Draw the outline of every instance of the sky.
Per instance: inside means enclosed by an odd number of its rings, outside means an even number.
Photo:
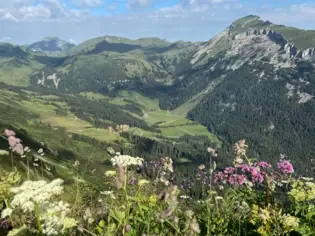
[[[206,41],[222,31],[238,18],[251,14],[260,16],[264,20],[268,20],[273,23],[293,26],[305,29],[315,29],[315,0],[192,0],[0,0],[0,41],[16,44],[29,44],[41,40],[46,37],[57,37],[78,44],[90,38],[109,35],[132,38],[157,37],[171,41],[181,40],[190,41]]]

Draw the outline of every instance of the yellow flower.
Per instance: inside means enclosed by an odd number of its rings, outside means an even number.
[[[156,205],[157,199],[156,195],[151,195],[149,198],[149,200],[150,204],[155,205]]]
[[[112,177],[116,176],[116,171],[114,170],[109,170],[105,172],[105,176],[108,177]]]
[[[146,185],[150,183],[151,182],[145,179],[141,179],[140,181],[139,179],[138,185],[141,186]]]
[[[288,214],[282,216],[282,221],[283,227],[285,231],[286,232],[290,232],[299,227],[299,218],[292,216]]]

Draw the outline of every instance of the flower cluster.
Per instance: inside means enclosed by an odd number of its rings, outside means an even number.
[[[137,157],[133,157],[129,155],[121,155],[120,153],[116,153],[116,156],[110,159],[111,162],[113,166],[120,165],[123,167],[126,167],[134,165],[135,166],[141,166],[144,160],[142,159],[144,158]]]
[[[114,170],[109,170],[105,172],[105,176],[108,177],[112,177],[116,176],[117,172]]]
[[[63,190],[63,180],[59,179],[56,179],[49,183],[43,180],[37,181],[25,181],[21,186],[17,187],[11,188],[11,190],[15,195],[11,203],[11,207],[15,208],[19,207],[25,212],[34,210],[34,201],[39,204],[47,204],[50,198],[55,195],[60,195]]]
[[[292,182],[292,188],[289,194],[294,200],[296,202],[302,202],[315,200],[315,183],[311,182],[306,182],[299,180]]]
[[[279,171],[283,174],[290,174],[294,173],[294,169],[292,163],[291,165],[290,161],[286,160],[280,160],[278,164],[277,165]]]
[[[264,180],[267,173],[266,170],[272,166],[268,163],[264,162],[259,162],[251,164],[247,165],[247,164],[238,165],[235,167],[229,167],[224,169],[224,171],[219,171],[214,177],[214,183],[220,182],[232,184],[230,185],[242,185],[246,183],[250,185],[250,183],[262,183]]]
[[[67,216],[70,212],[70,205],[61,201],[58,202],[50,203],[47,207],[45,212],[41,214],[41,220],[43,223],[42,225],[43,229],[43,233],[46,235],[59,235],[60,233],[64,233],[66,229],[74,227],[77,223],[75,219],[69,218]]]
[[[11,130],[5,129],[4,134],[6,137],[7,135],[9,145],[12,150],[12,152],[14,152],[21,156],[23,155],[24,151],[21,139],[15,137],[15,132]]]

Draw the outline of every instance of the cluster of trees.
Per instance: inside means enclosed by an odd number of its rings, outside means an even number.
[[[213,130],[230,145],[243,138],[247,139],[250,144],[252,155],[259,158],[263,154],[268,161],[276,160],[280,154],[285,154],[289,156],[295,164],[298,169],[303,170],[303,175],[307,172],[312,173],[313,171],[309,160],[315,156],[315,147],[314,143],[315,129],[315,103],[313,98],[305,103],[298,103],[300,97],[298,93],[307,93],[314,94],[315,88],[315,74],[314,69],[310,63],[303,63],[299,63],[296,70],[290,69],[281,69],[275,72],[262,64],[254,67],[262,69],[256,73],[250,65],[245,65],[233,72],[229,73],[221,84],[211,93],[206,96],[199,105],[188,114],[189,118],[205,125]],[[289,92],[287,84],[293,85],[292,96],[288,96]],[[266,74],[262,79],[259,74],[262,70]],[[302,82],[299,78],[303,78]]]

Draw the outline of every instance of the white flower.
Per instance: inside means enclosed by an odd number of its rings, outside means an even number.
[[[44,235],[60,235],[61,232],[64,233],[65,229],[74,227],[77,223],[75,219],[69,218],[68,219],[67,215],[70,211],[70,205],[62,201],[51,203],[49,203],[46,208],[46,212],[41,213],[41,218],[43,230]]]
[[[81,163],[77,160],[76,160],[73,165],[74,167],[78,167],[80,164]]]
[[[117,199],[116,198],[113,191],[101,191],[100,194],[104,195],[109,196],[113,199]]]
[[[182,195],[178,197],[181,197],[179,198],[186,199],[190,199],[190,197],[185,195]]]
[[[11,215],[13,210],[10,208],[4,208],[6,209],[2,210],[1,215],[1,219],[3,219]]]
[[[116,155],[115,157],[111,158],[112,165],[115,166],[119,164],[120,165],[123,167],[126,167],[134,165],[142,165],[142,163],[144,160],[143,158],[135,157],[133,157],[129,155]]]
[[[92,217],[91,211],[89,207],[88,208],[87,207],[83,216],[84,220],[88,221],[88,224],[92,224],[94,221],[94,219]]]
[[[9,155],[9,152],[5,150],[0,150],[0,156],[5,156]]]
[[[38,151],[39,154],[43,153],[43,148],[40,148]]]
[[[39,205],[48,203],[48,201],[52,196],[61,194],[63,190],[63,186],[60,186],[64,183],[62,179],[56,179],[48,183],[44,180],[36,181],[26,181],[19,187],[11,188],[11,191],[16,194],[13,199],[11,205],[13,208],[20,207],[24,212],[29,211],[34,211],[34,205],[33,201],[37,202]]]

